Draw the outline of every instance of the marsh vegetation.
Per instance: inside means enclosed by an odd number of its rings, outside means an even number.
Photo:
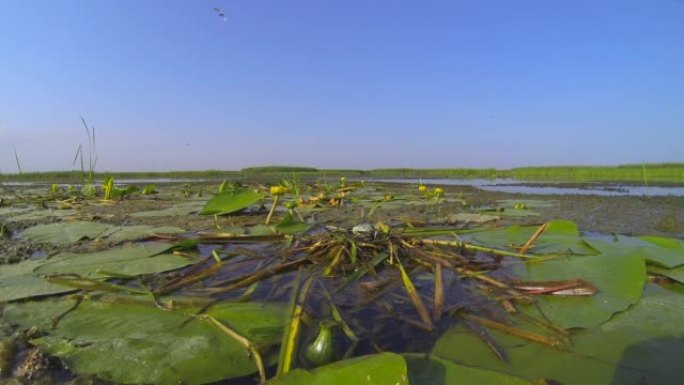
[[[269,172],[251,182],[239,179],[216,182],[152,185],[118,184],[115,176],[90,185],[43,184],[3,188],[0,198],[0,227],[1,374],[5,383],[240,384],[381,384],[550,383],[577,384],[682,383],[675,358],[684,353],[683,303],[684,257],[681,198],[587,197],[534,197],[486,192],[465,186],[440,186],[370,183],[338,177],[298,177],[319,171],[299,170],[293,177],[277,180]]]

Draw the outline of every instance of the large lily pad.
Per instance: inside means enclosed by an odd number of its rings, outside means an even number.
[[[206,319],[200,319],[184,324],[197,308],[190,308],[171,311],[158,309],[152,302],[139,303],[122,298],[109,297],[107,301],[84,301],[73,311],[64,316],[55,329],[46,328],[48,335],[31,341],[51,354],[61,358],[70,369],[82,375],[94,375],[104,380],[124,384],[202,384],[228,378],[244,376],[256,372],[256,366],[243,346]],[[252,341],[259,347],[266,364],[273,364],[278,355],[270,348],[279,342],[279,334],[282,330],[284,310],[281,306],[271,304],[226,303],[213,306],[208,314]],[[74,300],[56,300],[10,305],[5,309],[4,318],[25,327],[39,325],[44,327],[74,304]]]
[[[676,239],[650,236],[644,237],[631,237],[619,235],[615,236],[599,236],[586,239],[586,243],[590,245],[604,254],[617,255],[621,255],[638,253],[642,255],[648,263],[657,266],[668,269],[684,265],[684,242],[680,241]]]
[[[16,222],[28,220],[43,220],[47,218],[64,218],[76,215],[78,215],[78,211],[71,209],[48,209],[34,210],[32,209],[17,215],[7,218],[7,222]]]
[[[507,385],[532,385],[532,383],[517,377],[494,371],[458,364],[452,361],[441,359],[437,357],[427,357],[415,354],[405,354],[408,366],[408,376],[411,385],[472,385],[476,384]]]
[[[7,217],[25,213],[34,210],[35,208],[31,206],[27,205],[11,205],[13,206],[1,207],[0,208],[0,216],[7,218]]]
[[[177,234],[185,232],[182,228],[167,226],[157,227],[142,225],[135,225],[133,226],[119,226],[110,228],[101,234],[101,238],[105,238],[108,242],[115,243],[119,243],[124,241],[144,239],[157,234]]]
[[[208,201],[200,213],[202,215],[223,215],[228,214],[242,210],[258,202],[264,198],[264,194],[250,189],[242,188],[223,192],[217,195]]]
[[[62,253],[53,257],[36,267],[33,272],[39,274],[76,274],[84,276],[105,276],[109,273],[128,275],[139,275],[172,270],[197,262],[187,258],[170,254],[160,254],[170,248],[170,244],[156,243],[106,249],[102,251],[89,253]]]
[[[0,265],[0,302],[10,301],[23,298],[62,293],[72,291],[73,289],[50,283],[41,277],[32,272],[36,267],[40,266],[41,262],[33,260],[28,260],[15,264],[4,264]]]
[[[363,356],[345,360],[317,368],[310,372],[302,369],[296,369],[282,376],[266,382],[270,385],[364,385],[370,384],[377,385],[409,385],[405,359],[399,355],[391,353],[383,353],[374,355]]]
[[[581,238],[576,224],[570,221],[561,220],[550,221],[546,230],[534,243],[534,247],[529,250],[528,253],[535,254],[563,254],[568,253],[580,255],[593,255],[598,253],[586,244]],[[504,229],[477,233],[471,238],[474,242],[490,247],[507,247],[520,246],[526,243],[540,226],[525,226],[513,225]]]
[[[88,222],[76,221],[78,222],[57,223],[33,226],[27,229],[22,232],[22,237],[39,242],[44,242],[62,245],[69,245],[84,239],[94,239],[111,227],[103,223],[93,222]]]
[[[0,265],[0,302],[45,295],[69,292],[71,288],[47,282],[42,276],[46,274],[63,273],[77,274],[93,278],[108,278],[110,274],[121,275],[137,275],[161,272],[181,268],[197,261],[171,254],[160,254],[169,249],[171,245],[158,243],[107,249],[103,251],[90,253],[61,253],[49,259],[41,260],[27,260],[16,264]]]
[[[580,278],[590,282],[598,288],[598,292],[591,296],[560,296],[554,295],[540,296],[535,309],[539,309],[550,321],[567,328],[576,327],[591,327],[596,326],[604,322],[617,312],[623,311],[640,300],[646,277],[646,271],[643,258],[638,254],[629,255],[571,256],[540,262],[533,262],[517,268],[517,272],[525,279],[536,281],[565,280]]]
[[[681,371],[681,358],[684,353],[684,327],[680,321],[684,316],[684,305],[681,300],[681,294],[666,292],[644,297],[633,309],[620,314],[599,328],[577,333],[572,339],[572,346],[561,349],[551,348],[496,331],[490,331],[492,336],[506,351],[510,362],[501,362],[481,339],[458,326],[443,335],[432,350],[433,355],[469,366],[499,371],[534,381],[542,379],[553,379],[565,385],[645,384],[676,385],[684,382],[684,375]]]
[[[199,200],[179,204],[168,207],[169,208],[155,210],[143,211],[130,214],[131,217],[152,217],[175,216],[182,216],[192,214],[200,211],[202,207],[206,204],[206,200]]]

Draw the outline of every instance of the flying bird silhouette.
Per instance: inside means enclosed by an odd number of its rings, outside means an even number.
[[[222,9],[215,7],[214,6],[214,10],[218,15],[220,17],[226,22],[228,21],[227,17],[225,13]]]

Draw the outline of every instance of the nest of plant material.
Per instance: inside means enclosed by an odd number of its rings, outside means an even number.
[[[568,344],[568,332],[541,319],[537,319],[518,309],[521,305],[528,307],[535,304],[535,295],[592,295],[596,290],[590,283],[580,280],[545,282],[523,282],[514,280],[507,266],[524,258],[525,254],[492,249],[463,242],[452,236],[444,239],[427,239],[422,232],[409,229],[394,229],[380,223],[359,225],[349,229],[328,226],[316,229],[283,247],[273,241],[286,239],[282,236],[259,236],[220,234],[203,234],[202,242],[224,242],[230,245],[224,256],[216,254],[182,274],[170,276],[150,283],[155,294],[184,293],[215,298],[198,313],[204,313],[215,304],[233,299],[271,301],[290,300],[289,325],[281,350],[292,357],[280,360],[287,365],[295,361],[301,344],[314,343],[315,335],[331,324],[338,330],[335,354],[319,362],[312,359],[297,359],[315,365],[345,357],[376,351],[406,351],[428,346],[445,330],[456,323],[462,323],[485,341],[499,358],[506,360],[506,352],[487,335],[486,329],[493,329],[552,346]],[[397,338],[423,332],[424,338]],[[520,328],[527,323],[534,328]]]

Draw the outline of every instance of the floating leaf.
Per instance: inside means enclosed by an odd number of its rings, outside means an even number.
[[[684,242],[675,239],[659,237],[631,237],[619,235],[615,236],[599,236],[586,239],[586,243],[598,250],[603,254],[616,255],[621,255],[638,253],[642,255],[648,263],[667,268],[673,268],[684,264]]]
[[[10,301],[23,298],[28,298],[37,296],[61,293],[73,291],[73,289],[50,283],[41,277],[33,273],[33,270],[41,264],[41,261],[27,260],[16,264],[4,264],[0,265],[0,302]]]
[[[646,296],[630,310],[620,314],[600,328],[577,332],[572,338],[572,346],[565,349],[553,349],[496,331],[490,331],[492,338],[505,349],[510,362],[501,362],[480,338],[460,327],[451,329],[438,340],[431,354],[466,365],[510,374],[532,381],[543,379],[552,379],[564,385],[646,384],[675,385],[684,383],[684,375],[681,371],[681,358],[684,354],[684,327],[681,322],[684,317],[684,305],[681,300],[681,294],[669,292]]]
[[[363,356],[345,360],[317,368],[312,371],[308,371],[301,369],[296,369],[281,376],[267,382],[268,385],[366,385],[370,384],[377,385],[408,385],[407,369],[405,360],[399,355],[391,353],[383,353],[374,355]]]
[[[13,206],[4,207],[0,207],[0,216],[6,218],[10,216],[26,213],[35,209],[34,207],[27,205],[11,205]]]
[[[113,248],[102,251],[90,253],[61,253],[49,259],[41,260],[27,260],[16,264],[0,265],[0,302],[51,294],[64,293],[73,289],[50,283],[45,280],[42,275],[55,273],[68,274],[75,274],[95,278],[108,278],[110,274],[123,275],[137,275],[155,273],[176,269],[196,262],[187,258],[170,254],[160,254],[172,247],[167,244],[147,244],[143,245]]]
[[[459,222],[464,223],[471,223],[480,224],[495,221],[500,219],[500,216],[496,215],[485,214],[479,213],[466,213],[462,213],[450,214],[447,218],[443,219],[444,222],[451,223],[455,223]]]
[[[598,253],[586,244],[580,236],[579,232],[575,223],[563,220],[550,221],[546,230],[535,242],[533,247],[529,251],[530,254],[559,254],[570,253],[580,255],[593,255]],[[480,232],[472,236],[473,241],[479,244],[490,247],[510,247],[514,245],[520,246],[526,243],[529,238],[533,235],[539,226],[525,226],[513,225],[501,230]]]
[[[591,283],[598,288],[598,292],[591,296],[547,296],[539,297],[535,309],[539,309],[550,321],[566,328],[577,327],[591,327],[596,326],[609,319],[614,313],[622,311],[640,300],[646,277],[646,271],[643,258],[637,254],[617,256],[604,255],[583,257],[579,256],[571,256],[540,262],[531,262],[515,269],[524,280],[539,281],[571,280],[580,278]]]
[[[188,215],[200,211],[202,207],[206,204],[206,200],[201,200],[197,201],[193,201],[176,205],[163,209],[146,211],[138,212],[130,214],[131,217],[152,217],[175,216],[179,216]]]
[[[124,241],[137,240],[147,238],[157,234],[175,234],[184,233],[185,230],[175,227],[166,226],[162,227],[157,227],[142,225],[136,225],[132,226],[119,226],[110,228],[100,235],[100,237],[105,239],[111,243],[119,243]]]
[[[285,234],[293,234],[308,231],[312,226],[308,224],[300,221],[295,220],[295,219],[289,212],[275,227],[278,233]]]
[[[111,227],[103,223],[93,222],[79,222],[57,223],[33,226],[27,229],[22,232],[22,237],[38,242],[44,242],[62,245],[69,245],[77,242],[83,239],[94,239]]]
[[[55,329],[45,328],[48,334],[31,342],[54,356],[60,357],[71,370],[82,375],[94,375],[104,380],[124,384],[201,384],[256,373],[256,366],[242,345],[208,321],[200,319],[184,324],[198,308],[184,308],[176,310],[160,310],[151,301],[138,303],[126,297],[107,296],[101,301],[84,300],[79,306],[62,318]],[[208,314],[253,342],[258,347],[267,365],[276,361],[271,347],[278,342],[283,323],[283,306],[269,304],[235,303],[222,303],[211,307]],[[4,318],[25,327],[45,325],[74,305],[74,300],[53,300],[11,305],[5,309]]]
[[[63,218],[79,214],[76,210],[68,209],[45,209],[43,210],[30,210],[26,212],[7,218],[7,222],[14,222],[34,220],[44,220],[47,218]]]
[[[35,274],[76,274],[84,276],[103,276],[97,271],[104,271],[122,275],[139,275],[166,271],[176,269],[197,262],[187,258],[170,254],[160,254],[171,248],[170,244],[156,243],[107,249],[102,251],[88,253],[61,253],[44,262],[34,269]]]
[[[408,367],[408,377],[411,385],[473,385],[477,384],[516,385],[532,385],[532,383],[517,377],[512,376],[495,371],[457,364],[457,363],[435,357],[428,358],[423,355],[415,354],[404,354]]]
[[[240,189],[231,190],[218,194],[208,201],[200,213],[202,215],[223,215],[242,210],[258,202],[264,198],[264,194],[251,189],[239,188]]]

